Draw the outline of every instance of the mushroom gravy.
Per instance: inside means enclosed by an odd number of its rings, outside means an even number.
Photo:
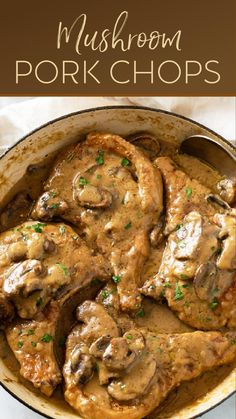
[[[9,256],[12,262],[21,265],[5,277],[3,290],[24,322],[19,319],[13,330],[10,324],[6,330],[8,342],[21,366],[21,374],[47,395],[51,394],[56,386],[62,379],[60,370],[55,372],[55,383],[41,383],[41,377],[35,378],[34,366],[29,372],[29,365],[21,365],[25,350],[32,358],[32,363],[41,364],[45,346],[51,346],[56,332],[54,325],[49,334],[50,304],[57,312],[56,300],[62,301],[69,292],[77,293],[77,277],[80,285],[85,285],[77,273],[84,269],[85,284],[98,285],[102,289],[93,303],[87,303],[86,318],[77,309],[77,324],[68,337],[64,378],[66,382],[66,400],[82,415],[89,418],[112,417],[141,418],[150,413],[174,386],[187,379],[194,379],[190,386],[194,387],[193,394],[186,393],[186,385],[182,384],[178,390],[181,401],[180,405],[189,403],[222,379],[234,364],[196,378],[201,372],[220,364],[217,358],[210,359],[207,349],[208,343],[219,355],[223,363],[232,362],[235,336],[221,337],[221,332],[203,332],[195,341],[202,340],[202,351],[207,350],[202,359],[197,352],[196,356],[202,367],[197,373],[193,362],[180,357],[186,369],[166,390],[159,390],[156,397],[156,369],[171,368],[173,378],[174,359],[170,358],[160,361],[162,353],[167,354],[173,338],[181,348],[181,342],[174,334],[183,335],[183,350],[187,347],[188,335],[194,340],[194,330],[216,330],[226,325],[235,330],[235,278],[233,274],[235,267],[233,248],[235,244],[233,231],[235,215],[227,214],[218,197],[211,206],[204,196],[219,194],[219,182],[223,180],[216,171],[193,157],[179,154],[173,147],[159,147],[158,141],[148,134],[130,138],[134,146],[127,145],[116,136],[101,134],[91,134],[86,143],[72,148],[57,156],[51,171],[51,160],[30,168],[11,194],[17,194],[17,198],[1,212],[2,231],[22,224],[14,234],[23,237],[24,255],[19,254],[19,249],[11,249],[13,256]],[[21,279],[33,269],[22,267],[22,259],[34,259],[26,253],[32,250],[32,237],[26,237],[29,233],[41,237],[44,256],[35,256],[35,260],[42,259],[47,271],[56,265],[57,271],[54,283],[51,275],[40,273],[42,279]],[[196,270],[211,258],[215,252],[214,266],[224,272],[223,282],[205,286],[206,273],[196,293]],[[161,166],[161,158],[171,158],[178,166],[183,184],[177,192],[177,203],[173,206],[172,185],[168,193],[168,175]],[[86,247],[79,255],[84,259],[84,266],[75,268],[78,263],[76,259],[63,257],[54,249],[45,249],[45,243],[51,240],[57,249],[67,249],[71,240],[71,249],[79,247],[80,236]],[[172,250],[171,237],[175,243],[182,240],[188,241],[186,254],[181,246],[171,259],[171,273],[165,269],[163,279],[161,270],[169,245]],[[196,185],[189,186],[182,173],[202,184],[204,201],[195,202],[194,194]],[[187,303],[193,307],[203,304],[210,311],[203,318],[195,320],[194,309],[189,310]],[[34,315],[42,330],[36,340],[28,341],[34,326],[29,323]],[[216,216],[214,223],[215,232],[206,230],[202,218]],[[143,380],[138,379],[140,388],[135,387],[135,372],[144,367]],[[89,406],[91,393],[98,406],[83,409],[83,403]],[[162,185],[160,170],[165,182],[164,210],[162,206]],[[171,276],[175,263],[184,265],[179,272],[175,271],[173,282]],[[108,337],[99,348],[93,347],[103,335]],[[90,323],[92,309],[96,312],[96,322],[87,327]],[[172,392],[165,402],[166,406],[164,416],[168,417],[168,402],[173,396]],[[184,190],[187,208],[183,208],[181,194]],[[188,301],[184,294],[194,293],[194,299]],[[163,340],[157,347],[146,342]],[[102,327],[97,331],[90,332],[100,321]],[[54,292],[50,295],[45,291],[51,286]],[[221,315],[228,321],[217,323]],[[116,354],[115,365],[112,359],[114,349]],[[150,408],[150,395],[155,402]],[[71,226],[70,238],[65,235]],[[18,274],[19,280],[18,289],[15,282]],[[59,229],[50,236],[52,228]],[[216,315],[216,322],[208,319]],[[195,269],[192,260],[197,257]],[[7,241],[6,253],[10,255]],[[42,345],[42,355],[37,356]],[[49,303],[48,312],[43,309]],[[163,414],[162,404],[158,410]],[[139,411],[139,402],[144,407]],[[224,199],[228,199],[224,188]],[[29,218],[34,220],[23,224]],[[19,334],[26,327],[26,333]],[[35,305],[32,313],[32,300]],[[44,302],[37,306],[40,299]],[[199,260],[199,248],[202,252]],[[102,265],[108,265],[104,271]],[[19,195],[24,190],[27,194]]]

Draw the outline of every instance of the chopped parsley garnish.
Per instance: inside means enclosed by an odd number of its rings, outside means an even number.
[[[182,300],[184,298],[184,294],[182,293],[180,285],[179,285],[177,281],[175,289],[175,293],[174,300]]]
[[[190,285],[189,284],[189,283],[186,283],[182,285],[182,287],[187,289],[187,287],[188,289]]]
[[[101,150],[100,149],[96,158],[96,163],[99,165],[103,165],[104,163],[104,151]]]
[[[106,290],[102,290],[101,294],[102,300],[103,301],[111,294]]]
[[[33,335],[35,332],[35,330],[31,329],[29,329],[27,333],[28,336]]]
[[[186,194],[189,200],[191,198],[192,192],[192,188],[189,188],[189,187],[185,189]]]
[[[27,226],[28,229],[32,228],[35,232],[40,233],[42,233],[43,232],[42,227],[44,227],[48,224],[42,223],[38,223],[30,226]]]
[[[58,208],[58,204],[54,203],[50,206],[50,209],[57,209]]]
[[[101,179],[102,177],[102,175],[98,174],[97,173],[96,179]]]
[[[53,337],[49,334],[47,333],[43,335],[41,339],[42,342],[44,342],[48,343],[52,341],[53,339]]]
[[[131,228],[132,224],[131,220],[130,222],[125,225],[124,227],[126,230],[130,228]]]
[[[96,286],[96,285],[100,285],[102,281],[100,279],[96,278],[94,278],[93,280],[92,278],[91,285]]]
[[[43,301],[42,297],[39,297],[36,302],[36,306],[39,307],[43,305]]]
[[[18,348],[22,348],[24,344],[22,341],[18,341],[17,346]]]
[[[56,264],[63,272],[65,276],[68,276],[69,274],[69,270],[64,264],[60,263],[56,263]]]
[[[124,167],[126,167],[130,165],[131,164],[129,159],[125,158],[124,157],[121,161],[121,165]]]
[[[165,288],[170,288],[171,287],[171,283],[168,281],[166,281],[163,286]]]
[[[218,307],[219,303],[218,299],[216,298],[214,298],[209,305],[209,308],[212,310],[214,310]]]
[[[231,340],[231,345],[235,345],[236,343],[236,338]]]
[[[64,234],[66,230],[64,225],[61,225],[59,228],[60,233],[63,235]]]
[[[38,346],[37,345],[37,343],[33,341],[32,340],[31,345],[34,347]]]
[[[140,309],[136,314],[137,317],[141,317],[141,318],[145,316],[145,312],[144,309]]]
[[[57,195],[57,193],[53,191],[53,192],[50,193],[51,197],[55,198]]]
[[[121,275],[114,275],[113,274],[112,279],[115,283],[119,283],[121,279]]]
[[[89,182],[89,181],[83,177],[81,176],[79,179],[79,184],[80,186],[84,186],[90,183]]]
[[[134,337],[130,334],[125,337],[129,340],[132,340],[133,338]]]
[[[151,286],[150,284],[150,289],[153,290],[157,289],[156,288],[156,285],[152,284]]]
[[[182,228],[183,226],[183,224],[177,224],[175,228],[176,231]]]

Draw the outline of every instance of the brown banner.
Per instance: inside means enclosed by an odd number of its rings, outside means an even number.
[[[1,5],[0,24],[0,51],[1,55],[0,74],[0,95],[9,95],[172,95],[197,95],[236,96],[236,0],[147,0],[141,1],[115,0],[70,0],[64,1],[48,0],[34,1],[22,0],[17,2],[10,0]]]

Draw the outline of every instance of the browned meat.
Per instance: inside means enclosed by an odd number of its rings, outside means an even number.
[[[155,409],[171,390],[183,381],[190,380],[211,368],[232,362],[236,355],[235,332],[229,333],[224,335],[217,332],[200,332],[186,333],[177,335],[173,334],[157,335],[142,329],[131,329],[123,335],[117,336],[117,329],[114,335],[113,321],[102,308],[91,302],[85,302],[79,310],[83,311],[86,306],[85,325],[76,326],[67,339],[66,350],[66,360],[63,371],[65,382],[65,397],[68,402],[84,418],[102,419],[107,418],[141,419]],[[99,316],[98,323],[103,325],[106,329],[99,328],[95,334],[90,332],[94,326],[94,315]],[[90,309],[91,315],[87,317]]]
[[[214,330],[226,325],[231,328],[236,328],[236,274],[234,270],[222,269],[218,267],[220,259],[223,253],[218,256],[218,246],[213,225],[203,225],[202,235],[199,239],[197,235],[190,235],[188,228],[189,221],[193,216],[193,212],[186,216],[181,228],[169,236],[167,244],[163,254],[162,261],[158,273],[152,278],[145,283],[142,290],[144,294],[152,297],[158,299],[165,297],[170,308],[176,312],[180,319],[193,327],[205,330]],[[186,240],[186,249],[179,246]]]
[[[122,333],[124,333],[134,327],[134,322],[130,315],[126,313],[120,311],[119,298],[116,287],[115,283],[110,281],[99,293],[96,300],[99,304],[102,304],[110,316],[114,319]],[[138,312],[140,311],[140,307],[137,311]]]
[[[1,291],[0,293],[0,329],[3,329],[7,324],[11,322],[14,317],[14,307],[12,304]]]
[[[187,214],[192,211],[197,211],[204,217],[210,218],[213,217],[215,213],[221,211],[221,205],[215,205],[206,198],[211,194],[211,190],[199,183],[196,179],[192,179],[176,166],[174,162],[168,157],[160,157],[155,160],[155,163],[161,171],[165,185],[166,195],[166,203],[167,221],[165,230],[165,234],[168,234],[176,229],[180,225]]]
[[[6,334],[8,342],[11,348],[20,364],[20,373],[44,394],[50,396],[56,387],[61,381],[61,373],[60,369],[64,361],[64,349],[65,339],[75,324],[76,320],[74,316],[75,309],[86,299],[95,297],[100,286],[91,284],[72,289],[55,301],[51,301],[42,312],[38,313],[33,320],[18,320],[6,329]],[[82,314],[82,304],[81,307],[81,315],[84,320],[89,322],[89,316],[92,313],[86,313],[86,303]],[[97,313],[95,307],[93,322],[96,323],[95,317],[101,318],[99,311]],[[104,324],[101,323],[101,328],[103,329]],[[115,322],[114,327],[116,328]]]
[[[67,203],[66,202],[66,201],[60,199],[54,191],[50,192],[45,192],[39,199],[37,203],[33,212],[33,216],[36,215],[34,218],[43,220],[48,221],[52,220],[53,217],[57,217],[62,216],[67,212],[69,208]]]
[[[88,135],[86,141],[68,149],[58,160],[46,184],[44,195],[40,197],[33,211],[33,217],[49,220],[53,214],[49,208],[53,207],[50,200],[45,202],[45,196],[54,196],[55,204],[59,210],[60,203],[69,207],[59,214],[65,219],[77,225],[90,244],[101,252],[109,259],[115,276],[120,278],[117,286],[120,303],[123,310],[135,309],[139,306],[141,299],[139,288],[142,284],[142,270],[144,262],[148,256],[149,244],[148,235],[157,223],[162,209],[162,183],[158,169],[154,168],[148,158],[134,146],[116,135],[92,133]]]
[[[129,136],[127,139],[137,147],[139,147],[142,151],[148,158],[152,159],[156,158],[160,151],[161,147],[159,142],[157,138],[153,135],[147,132],[138,132],[140,133],[135,133]]]
[[[56,301],[42,314],[40,314],[38,319],[30,321],[20,321],[6,330],[6,334],[9,345],[20,364],[20,372],[23,377],[31,382],[35,387],[40,389],[46,396],[51,396],[55,388],[61,381],[61,373],[57,365],[54,353],[53,344],[55,333],[55,319],[58,317],[59,305]]]
[[[6,207],[0,216],[0,232],[7,229],[11,228],[21,223],[26,219],[30,212],[32,205],[32,201],[27,192],[21,192],[14,196],[14,197]]]
[[[14,229],[0,234],[0,286],[4,294],[16,305],[18,313],[22,318],[32,318],[37,312],[41,311],[52,298],[58,298],[68,293],[71,289],[75,289],[89,283],[94,279],[102,281],[109,278],[109,265],[104,263],[104,258],[100,255],[94,255],[72,228],[63,224],[53,225],[31,221],[23,224]]]
[[[115,322],[106,311],[103,306],[92,301],[85,301],[77,310],[77,319],[83,322],[82,327],[80,324],[74,328],[71,334],[72,342],[77,342],[73,347],[72,354],[74,354],[77,360],[76,368],[73,368],[73,381],[83,383],[87,381],[93,373],[94,368],[98,365],[99,369],[99,379],[101,384],[106,383],[111,376],[107,368],[98,361],[96,365],[92,360],[92,356],[89,350],[91,345],[92,352],[95,350],[94,345],[96,345],[96,350],[101,349],[104,345],[104,338],[101,342],[100,338],[104,336],[105,338],[105,348],[111,337],[119,337],[119,330]]]
[[[230,179],[224,179],[220,181],[219,181],[217,185],[217,190],[218,190],[221,197],[221,198],[229,204],[234,204],[236,199],[236,183],[235,179],[234,181]]]
[[[213,197],[210,202],[206,198],[210,196],[209,191],[196,180],[192,180],[183,172],[177,169],[169,158],[162,157],[155,161],[161,169],[165,181],[167,193],[167,222],[165,233],[172,232],[169,236],[158,273],[144,284],[143,289],[144,294],[158,299],[165,296],[170,308],[176,311],[181,320],[194,327],[206,330],[217,329],[225,325],[236,328],[236,276],[235,272],[236,254],[236,220],[235,211],[223,203],[222,207],[216,203],[222,200]]]
[[[82,330],[80,331],[80,335],[84,342],[91,344],[95,340],[104,334],[105,335],[114,337],[119,335],[117,326],[115,322],[109,315],[106,311],[103,306],[92,301],[86,301],[81,305],[77,309],[76,315],[78,320],[84,323]]]

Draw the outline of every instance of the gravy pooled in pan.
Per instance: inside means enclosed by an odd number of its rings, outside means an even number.
[[[39,176],[36,187],[29,188],[22,182],[15,198],[2,211],[0,219],[0,328],[4,331],[9,345],[20,365],[20,374],[47,396],[51,396],[58,385],[63,384],[64,398],[82,417],[90,419],[114,418],[140,419],[153,412],[174,388],[201,375],[205,371],[234,362],[236,355],[236,232],[235,185],[195,158],[179,154],[166,144],[160,144],[154,136],[144,133],[132,135],[128,141],[116,135],[105,133],[90,133],[84,141],[59,152],[51,170],[43,168],[47,176],[41,189]],[[36,165],[27,172],[27,177],[35,178]]]

